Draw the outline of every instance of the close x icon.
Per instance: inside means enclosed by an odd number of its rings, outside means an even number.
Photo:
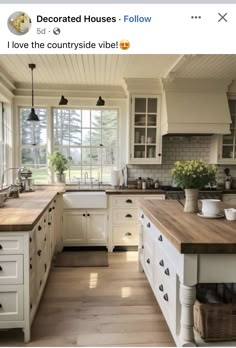
[[[218,22],[223,21],[227,22],[226,15],[227,17],[227,13],[223,14],[219,13],[218,14],[220,18],[219,17]]]

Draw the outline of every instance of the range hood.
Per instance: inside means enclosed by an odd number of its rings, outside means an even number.
[[[231,80],[185,79],[179,79],[171,80],[163,79],[162,82],[163,88],[162,111],[162,125],[161,127],[162,135],[171,134],[230,134],[230,129],[231,118],[228,104],[227,93]]]

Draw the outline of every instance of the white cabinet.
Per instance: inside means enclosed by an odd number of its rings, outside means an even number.
[[[165,199],[165,195],[159,194],[150,194],[134,195],[136,194],[126,195],[115,194],[113,195],[109,195],[109,251],[111,252],[115,246],[138,246],[139,235],[138,230],[138,206],[137,201],[140,199],[155,199],[160,200]]]
[[[130,145],[130,149],[129,164],[161,164],[161,148],[162,144],[161,137],[161,125],[160,110],[161,97],[154,95],[143,95],[145,96],[137,95],[133,95],[131,99],[131,122],[130,137],[131,141]]]
[[[232,133],[225,135],[215,135],[211,137],[210,163],[217,164],[233,165],[236,164],[236,99],[232,99],[230,100],[229,101],[229,106],[232,122],[230,126],[230,132]]]
[[[74,209],[72,210],[64,210],[63,219],[63,243],[65,246],[80,245],[107,245],[107,213],[105,209],[82,210],[78,209]]]

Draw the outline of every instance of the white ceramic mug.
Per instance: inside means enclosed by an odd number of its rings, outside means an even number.
[[[203,199],[202,201],[201,199],[202,205],[202,213],[207,216],[215,216],[220,213],[220,203],[221,201],[217,199]]]
[[[230,221],[235,220],[236,220],[236,209],[232,208],[228,208],[230,209],[224,209],[226,218],[228,220],[232,220]]]

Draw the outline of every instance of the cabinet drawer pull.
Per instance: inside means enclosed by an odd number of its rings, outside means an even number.
[[[146,262],[149,264],[150,264],[150,259],[148,258]]]
[[[162,235],[161,234],[158,238],[159,241],[163,241]]]
[[[29,240],[31,244],[32,241],[32,238],[30,236]]]
[[[56,203],[56,199],[54,199],[54,203]]]
[[[91,214],[87,214],[87,217],[91,216],[89,215]]]
[[[166,268],[164,272],[165,274],[169,276],[170,275],[169,268]]]
[[[3,308],[1,303],[0,306],[1,310]]]
[[[150,228],[151,226],[150,222],[148,222],[147,227]]]
[[[163,292],[164,290],[162,283],[159,287],[159,290]]]
[[[30,304],[30,308],[31,310],[33,306],[31,302]]]
[[[47,271],[47,266],[48,265],[44,264],[45,272]]]
[[[39,257],[41,254],[41,250],[37,250],[39,251],[37,253]]]
[[[32,264],[30,264],[30,269],[32,269]]]
[[[0,250],[3,249],[2,245],[0,245]]]
[[[127,236],[132,236],[132,233],[128,232],[124,235]]]
[[[131,199],[127,199],[126,202],[127,203],[131,204],[132,203],[133,203]]]
[[[46,217],[44,220],[44,223],[46,223]]]
[[[164,267],[164,261],[162,259],[159,263],[160,266]]]
[[[0,267],[0,271],[2,271],[3,270],[1,266]]]
[[[164,294],[164,295],[163,297],[165,301],[168,301],[168,294],[166,294],[168,293]]]
[[[48,222],[49,227],[51,224],[51,222]]]
[[[128,214],[124,217],[128,218],[132,218],[132,215],[130,214]]]
[[[55,209],[54,205],[52,209],[54,210]]]
[[[142,213],[141,218],[144,219],[144,214],[143,215]]]
[[[49,208],[49,212],[53,211],[52,210],[52,208]]]
[[[87,214],[83,214],[83,217],[87,216],[85,215]]]
[[[40,280],[40,287],[42,284],[42,280]]]
[[[144,245],[142,245],[142,249],[144,249]]]
[[[39,231],[43,228],[39,225],[38,228]]]
[[[46,236],[44,239],[45,243],[47,240]]]

